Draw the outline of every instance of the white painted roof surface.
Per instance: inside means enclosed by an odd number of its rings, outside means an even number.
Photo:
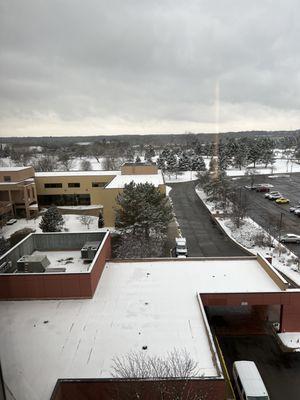
[[[160,186],[158,185],[163,185],[164,183],[163,177],[161,173],[157,173],[159,174],[129,175],[119,175],[114,178],[106,187],[106,189],[109,189],[124,188],[125,185],[128,184],[133,181],[137,184],[143,184],[147,183],[152,184],[156,187]]]
[[[26,169],[31,168],[31,166],[23,167],[25,166],[21,166],[19,167],[0,167],[0,172],[14,172]]]
[[[207,292],[280,291],[277,287],[255,260],[221,260],[195,261],[184,260],[180,261],[157,261],[147,262],[107,263],[93,299],[88,300],[14,301],[0,301],[0,349],[2,366],[5,382],[13,393],[16,400],[49,400],[57,378],[86,378],[109,377],[111,372],[112,358],[116,355],[122,356],[130,351],[142,351],[142,346],[148,346],[147,353],[163,356],[174,348],[187,350],[198,364],[199,375],[216,376],[217,372],[213,363],[202,316],[196,296],[197,292]]]
[[[101,170],[83,171],[79,170],[81,171],[64,171],[44,172],[37,172],[35,173],[35,177],[53,177],[58,176],[56,177],[73,176],[113,176],[121,174],[121,172],[119,171],[107,171]]]

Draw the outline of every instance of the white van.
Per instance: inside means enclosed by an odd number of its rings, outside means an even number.
[[[180,237],[175,239],[176,243],[176,247],[175,249],[176,253],[176,257],[185,258],[186,258],[187,254],[187,251],[186,238]]]
[[[233,376],[236,390],[241,400],[270,400],[270,399],[263,381],[255,364],[253,361],[236,361],[233,365]]]

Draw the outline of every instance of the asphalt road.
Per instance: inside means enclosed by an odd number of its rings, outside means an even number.
[[[251,360],[255,362],[259,370],[271,400],[296,400],[300,399],[300,353],[282,353],[275,340],[271,335],[255,335],[253,336],[224,336],[218,338],[225,360],[229,373],[231,374],[233,362],[239,360]]]
[[[279,235],[279,228],[281,216],[282,213],[282,226],[281,233],[291,233],[300,234],[300,218],[289,212],[289,206],[297,204],[300,200],[300,173],[296,173],[289,176],[279,176],[276,178],[272,179],[265,176],[257,176],[254,183],[269,183],[275,186],[272,190],[277,190],[290,200],[290,204],[282,205],[278,205],[276,202],[265,199],[265,193],[259,193],[254,190],[250,190],[244,189],[244,185],[249,185],[249,178],[244,177],[234,181],[238,187],[242,187],[249,197],[249,204],[248,213],[251,218],[266,229],[268,229],[272,225],[274,233]],[[299,258],[300,256],[300,245],[294,244],[286,244]]]
[[[247,255],[229,239],[222,232],[212,221],[209,213],[195,192],[196,181],[188,182],[172,184],[168,184],[172,189],[170,195],[173,202],[175,213],[183,235],[187,240],[188,252],[188,256],[193,257],[239,256],[243,256]]]

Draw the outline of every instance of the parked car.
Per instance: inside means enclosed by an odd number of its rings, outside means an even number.
[[[17,219],[11,219],[7,221],[6,224],[7,225],[12,225],[17,222]]]
[[[287,234],[282,236],[281,235],[280,242],[283,243],[295,243],[299,244],[300,242],[300,235],[292,234]]]
[[[283,197],[283,195],[279,193],[275,194],[270,194],[268,198],[270,200],[275,200],[279,199]]]
[[[256,192],[269,192],[270,190],[270,188],[266,186],[260,186],[256,188]]]
[[[285,198],[286,197],[282,197],[277,199],[274,201],[278,204],[287,204],[289,203],[289,199]]]
[[[295,210],[300,208],[300,203],[296,204],[298,205],[293,206],[292,205],[289,209],[290,212],[294,212]]]
[[[294,214],[300,217],[300,208],[296,208],[298,209],[295,209]]]
[[[277,194],[279,194],[281,196],[280,192],[276,191],[272,191],[270,192],[265,194],[265,198],[268,198],[269,200],[270,196]]]
[[[244,188],[250,190],[255,190],[259,187],[258,186],[257,184],[253,184],[252,186],[249,185],[245,185]]]

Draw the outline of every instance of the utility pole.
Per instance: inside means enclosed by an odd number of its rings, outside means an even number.
[[[282,224],[283,218],[283,214],[281,211],[280,215],[279,230],[279,242],[281,239],[281,234]]]

